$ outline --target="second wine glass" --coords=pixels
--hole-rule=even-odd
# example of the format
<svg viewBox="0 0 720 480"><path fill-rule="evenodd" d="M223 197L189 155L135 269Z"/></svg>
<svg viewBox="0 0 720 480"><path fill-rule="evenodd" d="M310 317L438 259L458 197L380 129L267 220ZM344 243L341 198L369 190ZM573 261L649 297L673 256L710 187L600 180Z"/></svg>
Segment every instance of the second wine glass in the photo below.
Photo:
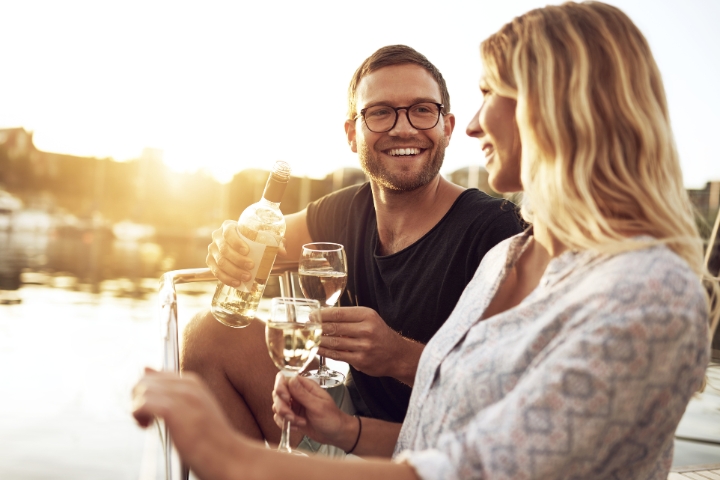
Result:
<svg viewBox="0 0 720 480"><path fill-rule="evenodd" d="M270 318L266 324L266 342L271 359L284 375L289 378L293 377L306 368L315 356L321 339L322 331L319 302L311 299L287 298L272 298ZM288 453L305 456L305 454L292 449L289 442L290 436L290 421L284 420L278 451Z"/></svg>
<svg viewBox="0 0 720 480"><path fill-rule="evenodd" d="M347 260L343 245L325 242L316 242L303 245L298 267L299 280L302 291L306 298L318 300L322 307L331 307L335 305L345 289L347 278ZM345 379L343 374L327 367L323 356L319 356L319 368L302 375L314 379L322 388L329 388L342 384Z"/></svg>

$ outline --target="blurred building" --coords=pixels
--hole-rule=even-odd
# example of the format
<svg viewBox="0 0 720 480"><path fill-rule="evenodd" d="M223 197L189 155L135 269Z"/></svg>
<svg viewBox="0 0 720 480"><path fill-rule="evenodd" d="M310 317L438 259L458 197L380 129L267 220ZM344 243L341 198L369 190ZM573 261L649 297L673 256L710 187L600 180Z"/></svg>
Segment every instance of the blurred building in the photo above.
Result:
<svg viewBox="0 0 720 480"><path fill-rule="evenodd" d="M687 189L691 201L697 210L699 214L705 218L710 220L714 219L717 212L720 207L720 180L706 182L705 188L699 189Z"/></svg>
<svg viewBox="0 0 720 480"><path fill-rule="evenodd" d="M34 146L32 133L22 128L0 129L0 187L21 199L26 207L54 213L65 212L81 218L103 218L110 222L128 220L170 228L185 229L208 223L218 223L222 218L220 214L220 184L205 172L181 173L171 171L162 161L162 151L147 148L139 158L122 162L107 158L84 157L41 151Z"/></svg>

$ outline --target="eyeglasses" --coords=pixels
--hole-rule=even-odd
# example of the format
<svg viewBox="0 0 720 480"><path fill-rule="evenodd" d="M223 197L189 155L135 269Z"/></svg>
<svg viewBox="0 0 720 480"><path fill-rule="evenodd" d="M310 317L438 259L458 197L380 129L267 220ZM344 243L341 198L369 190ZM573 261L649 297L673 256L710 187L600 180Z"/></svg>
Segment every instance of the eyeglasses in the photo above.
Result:
<svg viewBox="0 0 720 480"><path fill-rule="evenodd" d="M361 116L369 130L376 133L382 133L387 132L393 129L397 122L399 110L405 110L409 122L412 127L417 130L426 130L434 128L439 121L440 115L444 106L443 104L431 102L422 102L410 106L402 107L394 107L383 105L374 106L362 109L355 119Z"/></svg>

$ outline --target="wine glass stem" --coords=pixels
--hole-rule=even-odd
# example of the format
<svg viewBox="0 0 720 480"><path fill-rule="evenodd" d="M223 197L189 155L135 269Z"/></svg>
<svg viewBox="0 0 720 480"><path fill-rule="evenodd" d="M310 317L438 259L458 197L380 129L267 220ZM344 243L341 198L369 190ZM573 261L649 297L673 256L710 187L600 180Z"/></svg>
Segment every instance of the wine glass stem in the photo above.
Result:
<svg viewBox="0 0 720 480"><path fill-rule="evenodd" d="M328 368L326 365L325 357L321 355L318 355L319 366L318 367L317 372L317 376L321 378L322 380L322 377L327 377L330 375L327 375ZM329 308L327 307L321 307L321 310L325 308ZM324 380L320 385L324 385Z"/></svg>
<svg viewBox="0 0 720 480"><path fill-rule="evenodd" d="M292 453L292 450L290 446L290 432L291 422L284 418L280 442L278 446L278 452Z"/></svg>

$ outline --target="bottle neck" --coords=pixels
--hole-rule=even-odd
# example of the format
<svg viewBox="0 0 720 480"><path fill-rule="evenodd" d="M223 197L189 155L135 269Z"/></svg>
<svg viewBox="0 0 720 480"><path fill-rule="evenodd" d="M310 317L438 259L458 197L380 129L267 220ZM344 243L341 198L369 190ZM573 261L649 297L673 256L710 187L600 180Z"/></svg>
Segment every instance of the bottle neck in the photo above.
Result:
<svg viewBox="0 0 720 480"><path fill-rule="evenodd" d="M263 196L260 201L261 204L265 205L270 208L279 209L280 203L281 202L273 202L269 200Z"/></svg>
<svg viewBox="0 0 720 480"><path fill-rule="evenodd" d="M287 184L287 179L278 178L275 174L271 174L268 179L262 196L264 200L279 206Z"/></svg>

